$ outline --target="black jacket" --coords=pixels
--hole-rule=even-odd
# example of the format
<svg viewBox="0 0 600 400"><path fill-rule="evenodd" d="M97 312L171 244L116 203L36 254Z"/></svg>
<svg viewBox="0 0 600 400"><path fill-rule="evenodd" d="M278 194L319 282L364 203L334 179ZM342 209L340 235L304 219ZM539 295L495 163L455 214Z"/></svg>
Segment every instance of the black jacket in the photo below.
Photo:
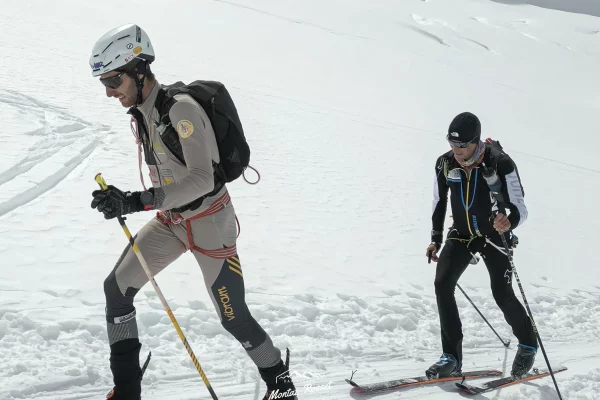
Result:
<svg viewBox="0 0 600 400"><path fill-rule="evenodd" d="M440 243L444 240L442 235L447 207L448 190L450 189L450 200L453 223L451 228L456 229L457 236L468 239L478 236L498 237L498 233L493 227L493 213L496 203L483 176L483 169L479 166L467 171L454 158L453 152L450 151L438 157L435 167L434 193L432 219L432 241ZM516 165L508 155L486 144L483 162L489 167L494 167L502 183L502 193L506 203L508 218L511 224L511 231L525 222L528 213L524 200L524 192Z"/></svg>

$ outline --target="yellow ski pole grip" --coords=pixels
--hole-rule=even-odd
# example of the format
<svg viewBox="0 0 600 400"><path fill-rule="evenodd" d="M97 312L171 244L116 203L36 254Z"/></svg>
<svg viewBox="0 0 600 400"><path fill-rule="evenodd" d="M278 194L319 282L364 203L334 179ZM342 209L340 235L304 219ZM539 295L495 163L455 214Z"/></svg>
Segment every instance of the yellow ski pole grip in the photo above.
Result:
<svg viewBox="0 0 600 400"><path fill-rule="evenodd" d="M98 173L95 177L95 181L99 184L102 190L107 190L108 188L108 187L104 179L101 174L102 173Z"/></svg>

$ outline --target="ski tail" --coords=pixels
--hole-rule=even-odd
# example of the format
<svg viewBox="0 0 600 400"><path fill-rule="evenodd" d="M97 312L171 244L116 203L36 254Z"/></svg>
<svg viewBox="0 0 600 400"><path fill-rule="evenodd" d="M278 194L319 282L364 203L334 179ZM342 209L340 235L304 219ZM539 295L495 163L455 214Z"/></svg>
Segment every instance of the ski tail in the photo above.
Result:
<svg viewBox="0 0 600 400"><path fill-rule="evenodd" d="M361 392L375 392L416 386L433 384L452 381L462 381L469 379L498 376L502 375L501 370L488 369L490 370L482 370L465 372L461 375L431 379L429 379L426 375L407 378L403 378L395 380L382 381L368 384L360 384L352 379L345 379L345 381Z"/></svg>
<svg viewBox="0 0 600 400"><path fill-rule="evenodd" d="M489 381L479 385L473 385L466 383L455 383L457 387L466 392L473 395L480 394L524 382L545 377L550 376L550 371L546 368L539 369L535 368L531 371L520 378L515 378L511 376L504 377ZM567 367L560 365L562 366L553 367L551 372L558 373L567 370Z"/></svg>

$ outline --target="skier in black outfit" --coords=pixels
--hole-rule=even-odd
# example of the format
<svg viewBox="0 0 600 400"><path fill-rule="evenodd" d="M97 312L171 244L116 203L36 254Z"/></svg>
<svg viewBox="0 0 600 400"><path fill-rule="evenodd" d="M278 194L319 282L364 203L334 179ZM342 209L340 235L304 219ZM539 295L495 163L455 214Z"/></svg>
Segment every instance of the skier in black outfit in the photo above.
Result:
<svg viewBox="0 0 600 400"><path fill-rule="evenodd" d="M477 263L476 252L481 255L489 273L492 293L496 302L519 342L518 350L513 363L511 375L519 376L529 371L533 365L537 349L537 340L531 321L512 289L512 270L501 239L500 234L504 234L511 249L516 245L516 238L512 231L526 221L528 212L524 200L524 192L516 166L509 156L481 140L481 123L473 113L465 112L456 116L450 124L447 137L452 150L438 157L435 166L434 195L432 221L431 243L427 248L426 255L436 262L435 290L440 319L443 355L425 372L430 378L450 376L460 374L462 369L462 327L454 295L457 282L468 265ZM503 185L503 192L509 215L495 214L497 206L482 174L482 164L495 169ZM449 188L453 223L449 230L443 249L438 259L437 253L442 246L444 220L446 213Z"/></svg>

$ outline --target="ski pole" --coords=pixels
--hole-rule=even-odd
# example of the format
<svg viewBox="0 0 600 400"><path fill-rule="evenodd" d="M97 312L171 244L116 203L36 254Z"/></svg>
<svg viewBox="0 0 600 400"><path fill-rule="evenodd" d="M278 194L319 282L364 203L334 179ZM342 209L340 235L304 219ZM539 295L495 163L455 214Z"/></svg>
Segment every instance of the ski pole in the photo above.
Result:
<svg viewBox="0 0 600 400"><path fill-rule="evenodd" d="M500 336L483 315L477 307L472 301L469 297L460 286L457 282L457 286L479 314L500 340L505 347L509 347L511 340L509 339L505 341L505 340L500 337ZM428 257L428 263L431 263L432 253L431 251L427 253Z"/></svg>
<svg viewBox="0 0 600 400"><path fill-rule="evenodd" d="M140 250L125 223L125 218L119 215L118 220L129 242L132 247L134 252L147 275L161 301L164 308L171 320L177 332L201 377L206 385L213 399L217 400L217 397L203 370L200 365L181 329L179 324L176 319L153 276ZM99 184L102 190L107 190L108 188L105 181L99 172L95 177L95 181Z"/></svg>
<svg viewBox="0 0 600 400"><path fill-rule="evenodd" d="M538 340L549 371L555 386L559 399L562 400L562 397L548 358L530 308L513 261L512 251L510 250L506 239L504 233L501 233L500 235L511 267L516 279L535 333ZM498 177L496 171L483 164L484 171L483 175L493 195L497 202L498 212L506 215L505 204L504 198L501 191L502 189L502 183Z"/></svg>
<svg viewBox="0 0 600 400"><path fill-rule="evenodd" d="M471 304L483 319L496 335L500 340L505 347L509 347L511 341L510 339L506 340L502 339L501 337L492 326L484 316L473 302L461 287L458 283L457 286Z"/></svg>
<svg viewBox="0 0 600 400"><path fill-rule="evenodd" d="M525 295L524 290L522 286L515 266L513 260L512 256L512 252L510 252L509 247L504 234L500 234L501 237L510 262L511 267L516 279L527 310L534 330L540 344L541 349L548 367L550 373L556 388L558 396L562 400L562 397L560 392L549 361L543 345L542 340L536 325L528 302Z"/></svg>

